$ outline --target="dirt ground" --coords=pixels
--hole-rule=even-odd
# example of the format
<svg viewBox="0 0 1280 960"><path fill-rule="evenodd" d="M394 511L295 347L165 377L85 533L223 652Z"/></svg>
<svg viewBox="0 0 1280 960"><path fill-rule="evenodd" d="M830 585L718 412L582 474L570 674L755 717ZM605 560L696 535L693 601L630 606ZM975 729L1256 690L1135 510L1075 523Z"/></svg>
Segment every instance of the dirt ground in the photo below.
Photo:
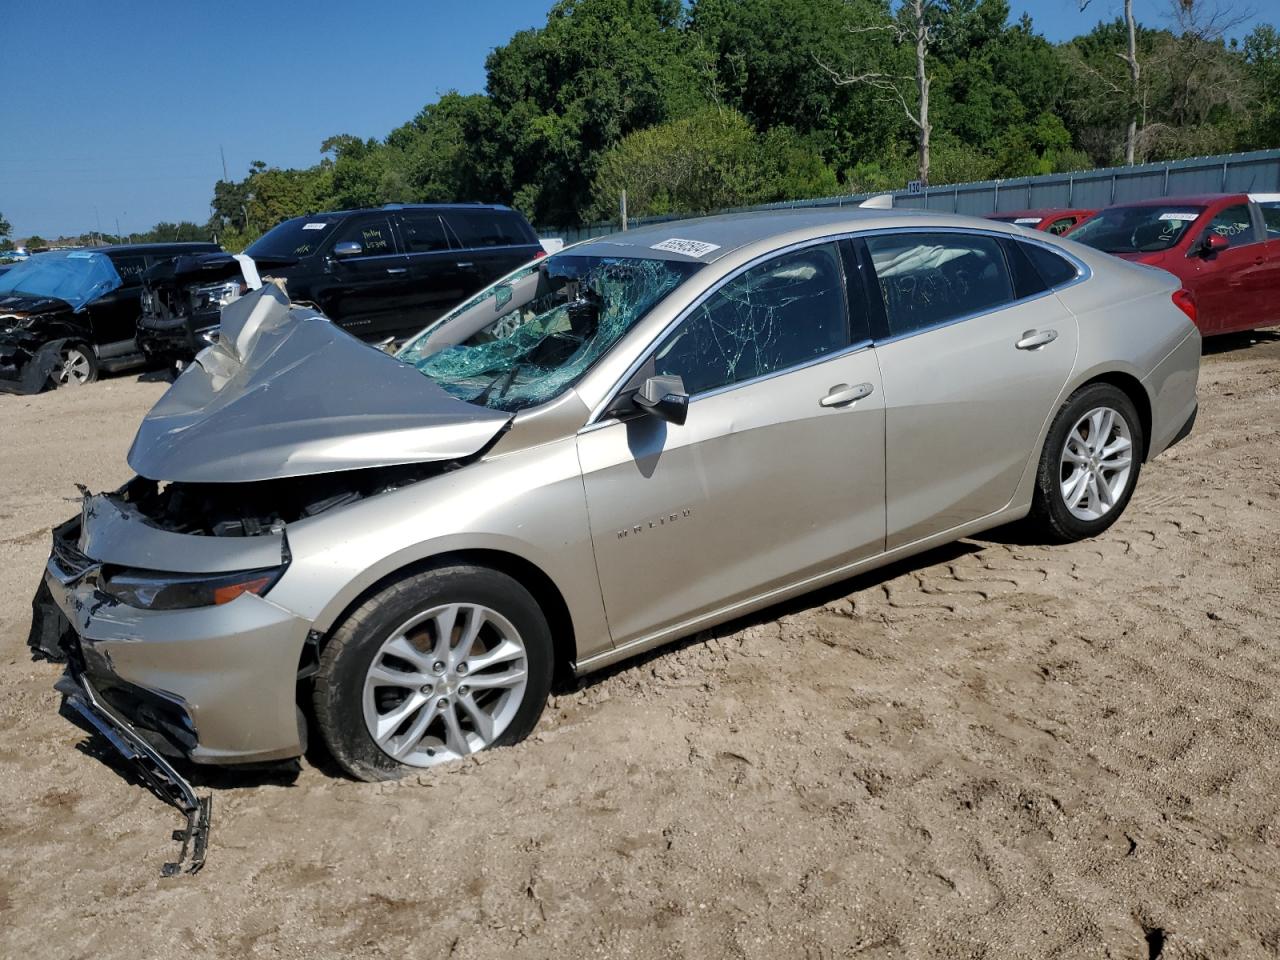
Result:
<svg viewBox="0 0 1280 960"><path fill-rule="evenodd" d="M197 782L215 794L209 865L197 877L160 878L178 816L85 749L87 736L57 713L56 667L30 662L24 644L49 527L74 512L75 482L106 489L127 479L124 456L138 420L165 387L127 377L35 398L0 397L0 949L2 957L786 957L1260 957L1280 954L1280 551L1280 336L1264 334L1219 345L1204 359L1199 426L1182 445L1146 467L1126 516L1099 540L1048 549L1006 535L964 542L653 654L556 696L532 740L399 785L361 785L337 777L319 757L296 777L206 775Z"/></svg>

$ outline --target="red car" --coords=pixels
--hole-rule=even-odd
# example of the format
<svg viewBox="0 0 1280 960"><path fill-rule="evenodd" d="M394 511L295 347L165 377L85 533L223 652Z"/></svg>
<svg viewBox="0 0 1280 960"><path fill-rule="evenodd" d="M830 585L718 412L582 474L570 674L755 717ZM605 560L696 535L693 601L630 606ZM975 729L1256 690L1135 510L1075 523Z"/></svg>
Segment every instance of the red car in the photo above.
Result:
<svg viewBox="0 0 1280 960"><path fill-rule="evenodd" d="M1195 298L1198 326L1205 337L1280 323L1280 194L1213 194L1209 195L1137 201L1105 208L1069 234L1071 239L1126 259L1159 267L1176 275Z"/></svg>
<svg viewBox="0 0 1280 960"><path fill-rule="evenodd" d="M1049 232L1058 235L1065 233L1094 214L1096 210L1084 209L1055 209L1004 211L988 215L986 219L1015 224L1034 230Z"/></svg>

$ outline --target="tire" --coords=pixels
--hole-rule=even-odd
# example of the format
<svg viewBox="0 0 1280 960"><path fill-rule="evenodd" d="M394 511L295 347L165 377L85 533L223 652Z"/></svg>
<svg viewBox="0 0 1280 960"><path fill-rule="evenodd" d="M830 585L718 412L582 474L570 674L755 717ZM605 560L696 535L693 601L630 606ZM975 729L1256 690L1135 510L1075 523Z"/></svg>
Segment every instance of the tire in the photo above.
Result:
<svg viewBox="0 0 1280 960"><path fill-rule="evenodd" d="M56 387L71 385L82 385L94 382L99 378L99 365L97 356L91 347L84 343L71 341L63 345L58 361L51 376Z"/></svg>
<svg viewBox="0 0 1280 960"><path fill-rule="evenodd" d="M1138 480L1145 441L1142 422L1130 397L1117 387L1103 382L1080 387L1062 406L1048 432L1037 471L1035 492L1029 521L1047 540L1069 542L1095 537L1112 525L1126 508ZM1108 431L1100 452L1096 440L1099 428ZM1120 440L1127 441L1127 464ZM1094 415L1103 412L1101 421Z"/></svg>
<svg viewBox="0 0 1280 960"><path fill-rule="evenodd" d="M517 743L533 730L546 703L553 672L553 644L545 617L532 595L516 580L498 571L473 565L448 565L416 573L383 589L350 614L333 633L321 653L313 700L318 727L334 759L350 776L367 781L398 779L416 770L455 760L472 751ZM470 637L469 651L460 650Z"/></svg>

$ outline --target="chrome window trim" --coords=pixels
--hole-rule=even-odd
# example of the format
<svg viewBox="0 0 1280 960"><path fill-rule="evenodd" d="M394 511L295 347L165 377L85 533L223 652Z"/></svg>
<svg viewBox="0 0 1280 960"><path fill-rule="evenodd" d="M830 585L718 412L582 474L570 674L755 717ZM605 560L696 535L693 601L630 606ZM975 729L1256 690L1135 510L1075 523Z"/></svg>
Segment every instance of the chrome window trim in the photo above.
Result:
<svg viewBox="0 0 1280 960"><path fill-rule="evenodd" d="M1076 277L1035 294L1013 300L999 306L999 310L1041 299L1091 278L1094 273L1086 262L1069 252L1026 231L1026 237L1012 231L949 226L908 226L849 231L801 241L778 248L752 260L727 274L701 294L639 351L637 358L606 392L605 397L592 411L583 430L591 429L601 423L601 418L629 380L666 338L715 292L742 273L768 260L806 247L883 235L898 235L914 233L951 233L963 235L976 235L1038 245L1068 261L1077 269ZM873 337L829 354L748 380L690 396L690 401L768 379L810 365L860 350L905 339L992 313L997 310L984 310L896 336L877 340Z"/></svg>

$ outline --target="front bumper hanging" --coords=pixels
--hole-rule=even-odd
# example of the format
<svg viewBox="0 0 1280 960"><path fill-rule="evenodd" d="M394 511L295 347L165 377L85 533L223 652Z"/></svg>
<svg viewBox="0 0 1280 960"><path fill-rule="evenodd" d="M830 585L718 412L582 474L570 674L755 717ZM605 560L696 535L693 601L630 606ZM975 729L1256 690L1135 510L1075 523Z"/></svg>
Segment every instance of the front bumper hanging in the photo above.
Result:
<svg viewBox="0 0 1280 960"><path fill-rule="evenodd" d="M109 742L118 753L133 764L153 794L178 809L186 818L186 828L173 831L172 838L182 844L178 860L164 863L162 871L163 876L174 876L182 873L195 874L205 863L211 816L211 796L197 797L190 783L123 718L117 715L97 694L87 678L69 670L54 687L64 695L64 701Z"/></svg>

